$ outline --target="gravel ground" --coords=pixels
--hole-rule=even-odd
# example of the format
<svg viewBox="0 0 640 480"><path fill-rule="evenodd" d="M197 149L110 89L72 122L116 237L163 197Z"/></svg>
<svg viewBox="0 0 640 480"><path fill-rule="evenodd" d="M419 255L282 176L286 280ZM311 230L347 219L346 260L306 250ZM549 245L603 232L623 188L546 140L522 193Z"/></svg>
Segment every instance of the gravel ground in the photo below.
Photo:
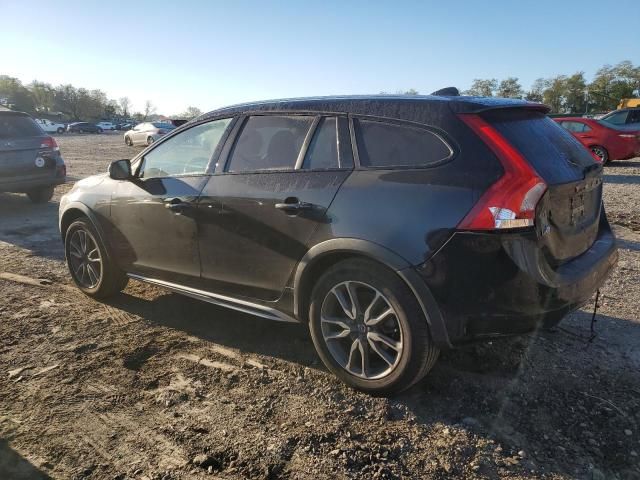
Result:
<svg viewBox="0 0 640 480"><path fill-rule="evenodd" d="M34 206L22 195L0 194L0 449L0 478L182 479L379 478L640 478L640 212L640 158L606 167L605 205L620 242L620 263L602 292L596 339L588 344L590 308L569 315L558 330L445 352L430 375L412 389L392 399L373 398L346 388L320 365L304 326L270 322L219 308L132 281L124 293L102 304L89 299L70 285L57 228L57 201L71 184L60 186L52 203ZM109 161L133 156L137 150L125 146L119 134L57 137L68 166L70 182L105 169Z"/></svg>

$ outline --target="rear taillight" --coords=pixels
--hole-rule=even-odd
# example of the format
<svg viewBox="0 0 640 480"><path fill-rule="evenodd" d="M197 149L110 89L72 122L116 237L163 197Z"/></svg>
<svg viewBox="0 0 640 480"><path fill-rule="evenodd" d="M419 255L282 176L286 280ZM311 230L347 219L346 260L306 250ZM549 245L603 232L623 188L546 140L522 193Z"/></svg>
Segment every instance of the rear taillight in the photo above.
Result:
<svg viewBox="0 0 640 480"><path fill-rule="evenodd" d="M40 147L42 149L48 149L56 151L59 151L59 148L54 138L50 137L46 137L42 139Z"/></svg>
<svg viewBox="0 0 640 480"><path fill-rule="evenodd" d="M529 227L534 225L535 211L538 202L545 192L547 186L525 159L498 131L478 115L465 114L459 116L489 147L494 153L502 164L504 173L481 197L477 203L457 227L463 229L486 230Z"/></svg>

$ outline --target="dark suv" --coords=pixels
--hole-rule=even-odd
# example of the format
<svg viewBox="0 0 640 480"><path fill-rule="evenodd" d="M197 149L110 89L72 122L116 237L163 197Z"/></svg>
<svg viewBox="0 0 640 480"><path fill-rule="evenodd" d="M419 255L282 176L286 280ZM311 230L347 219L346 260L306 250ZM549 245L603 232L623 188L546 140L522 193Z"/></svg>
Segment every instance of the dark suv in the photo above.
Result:
<svg viewBox="0 0 640 480"><path fill-rule="evenodd" d="M390 394L415 384L433 365L441 349L482 338L528 332L540 326L554 326L568 312L584 304L603 283L617 258L615 242L602 205L602 167L576 139L546 116L544 105L500 99L434 96L371 96L294 99L241 105L210 112L168 134L131 160L112 162L109 173L80 181L60 204L60 225L70 272L77 286L90 296L103 297L122 290L130 277L202 300L274 320L308 322L315 348L328 369L352 386L375 394Z"/></svg>
<svg viewBox="0 0 640 480"><path fill-rule="evenodd" d="M26 193L31 200L37 203L50 201L54 191L54 186L65 182L66 174L66 168L55 140L44 132L38 124L26 113L2 110L0 114L0 192L11 192Z"/></svg>

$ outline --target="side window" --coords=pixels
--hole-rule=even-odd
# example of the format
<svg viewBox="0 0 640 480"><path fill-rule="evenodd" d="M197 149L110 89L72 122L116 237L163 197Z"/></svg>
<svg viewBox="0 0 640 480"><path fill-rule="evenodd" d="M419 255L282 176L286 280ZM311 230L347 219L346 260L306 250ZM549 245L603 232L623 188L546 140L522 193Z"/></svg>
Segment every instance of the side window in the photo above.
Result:
<svg viewBox="0 0 640 480"><path fill-rule="evenodd" d="M628 122L626 123L640 123L640 108L638 108L638 109L630 111L629 114Z"/></svg>
<svg viewBox="0 0 640 480"><path fill-rule="evenodd" d="M303 169L324 169L339 168L338 148L337 121L337 117L328 117L322 119L315 132L312 140L308 148L303 165Z"/></svg>
<svg viewBox="0 0 640 480"><path fill-rule="evenodd" d="M439 136L428 130L410 126L365 120L355 120L356 139L361 166L369 167L414 166L427 166L444 160L450 157L454 151Z"/></svg>
<svg viewBox="0 0 640 480"><path fill-rule="evenodd" d="M590 132L592 130L591 127L586 124L581 124L581 128L582 127L580 131L583 133Z"/></svg>
<svg viewBox="0 0 640 480"><path fill-rule="evenodd" d="M231 172L264 171L273 170L294 169L297 158L308 131L313 121L313 117L305 116L252 116L247 119L237 140L230 154L226 171Z"/></svg>
<svg viewBox="0 0 640 480"><path fill-rule="evenodd" d="M627 110L623 112L619 112L615 113L608 117L604 119L603 120L609 123L617 125L621 125L625 124L627 119L628 114Z"/></svg>
<svg viewBox="0 0 640 480"><path fill-rule="evenodd" d="M189 175L196 175L205 173L207 166L231 119L223 119L196 126L184 131L162 143L145 155L138 175L142 178L154 178L188 174Z"/></svg>

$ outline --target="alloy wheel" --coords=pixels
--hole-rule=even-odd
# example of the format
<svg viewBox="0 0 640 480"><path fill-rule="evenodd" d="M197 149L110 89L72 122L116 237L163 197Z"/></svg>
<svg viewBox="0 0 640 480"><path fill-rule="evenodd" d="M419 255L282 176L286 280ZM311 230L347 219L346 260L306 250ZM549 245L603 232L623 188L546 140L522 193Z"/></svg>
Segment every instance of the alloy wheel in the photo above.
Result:
<svg viewBox="0 0 640 480"><path fill-rule="evenodd" d="M591 149L594 154L600 158L603 162L607 160L607 155L603 148L598 146L595 146L591 148Z"/></svg>
<svg viewBox="0 0 640 480"><path fill-rule="evenodd" d="M399 363L403 350L403 332L397 313L387 298L375 288L363 282L346 281L335 285L326 295L321 306L321 330L325 344L336 362L351 375L368 380L375 380L389 375Z"/></svg>
<svg viewBox="0 0 640 480"><path fill-rule="evenodd" d="M88 231L81 229L73 231L69 244L69 261L73 275L77 282L84 288L91 289L96 287L100 282L102 275L102 260L98 246L96 241Z"/></svg>

